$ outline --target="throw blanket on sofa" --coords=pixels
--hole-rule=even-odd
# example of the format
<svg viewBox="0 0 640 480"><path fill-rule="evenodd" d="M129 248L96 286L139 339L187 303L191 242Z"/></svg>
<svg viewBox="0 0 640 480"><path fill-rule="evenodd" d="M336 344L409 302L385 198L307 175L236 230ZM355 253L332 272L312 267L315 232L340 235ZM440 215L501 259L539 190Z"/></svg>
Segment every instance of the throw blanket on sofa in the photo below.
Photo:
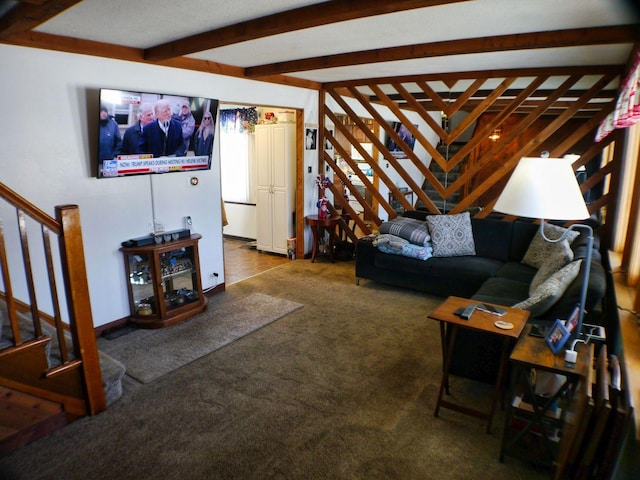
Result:
<svg viewBox="0 0 640 480"><path fill-rule="evenodd" d="M382 252L396 255L400 255L421 260L426 260L432 256L433 250L430 245L416 245L401 237L389 234L381 234L375 238L374 242L377 248Z"/></svg>

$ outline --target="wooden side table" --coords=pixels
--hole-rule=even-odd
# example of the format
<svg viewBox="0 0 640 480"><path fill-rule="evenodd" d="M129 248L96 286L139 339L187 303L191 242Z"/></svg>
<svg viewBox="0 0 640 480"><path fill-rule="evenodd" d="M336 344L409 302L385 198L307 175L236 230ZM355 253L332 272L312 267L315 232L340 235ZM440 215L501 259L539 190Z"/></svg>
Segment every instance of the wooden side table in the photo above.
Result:
<svg viewBox="0 0 640 480"><path fill-rule="evenodd" d="M592 368L594 355L594 344L578 344L576 349L578 353L577 362L571 365L566 364L563 351L555 356L544 339L529 335L529 326L516 344L510 358L513 365L513 377L499 460L503 463L505 454L527 459L548 467L553 466L560 449L560 440L567 440L564 435L559 436L555 435L563 429L566 414L572 401L578 385L585 382ZM542 372L552 375L557 383L552 390L542 394L537 391Z"/></svg>
<svg viewBox="0 0 640 480"><path fill-rule="evenodd" d="M319 250L320 242L324 235L324 232L327 231L329 236L328 247L328 253L331 263L335 262L333 248L333 239L335 234L335 230L340 218L339 216L332 216L325 218L321 218L317 215L310 215L306 217L306 223L310 226L313 236L314 241L313 246L311 260L312 264L314 262Z"/></svg>
<svg viewBox="0 0 640 480"><path fill-rule="evenodd" d="M481 302L458 297L449 297L442 304L429 314L428 318L440 322L440 329L444 363L441 384L434 414L437 418L441 407L446 408L479 418L487 420L487 433L490 433L492 421L496 405L500 397L503 376L507 358L509 343L519 337L529 316L529 311L500 306L508 312L504 316L499 316L484 312L476 309L468 320L461 318L454 313L458 308ZM443 395L448 386L449 370L458 328L465 328L497 335L503 337L503 348L490 412L484 412L454 403L443 399ZM499 320L512 323L514 328L508 330L500 329L494 323ZM449 344L445 341L449 334Z"/></svg>

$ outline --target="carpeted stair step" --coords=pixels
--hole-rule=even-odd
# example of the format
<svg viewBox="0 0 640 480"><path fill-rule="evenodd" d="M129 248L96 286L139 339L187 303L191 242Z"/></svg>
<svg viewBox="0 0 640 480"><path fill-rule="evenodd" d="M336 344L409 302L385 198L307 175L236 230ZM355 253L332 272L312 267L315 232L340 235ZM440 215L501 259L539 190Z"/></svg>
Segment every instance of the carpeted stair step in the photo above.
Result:
<svg viewBox="0 0 640 480"><path fill-rule="evenodd" d="M123 364L102 351L98 351L103 384L107 405L110 405L121 397L122 393L122 379L127 371ZM61 363L59 352L57 337L54 328L47 324L43 326L43 332L51 337L51 351L49 355L49 363L50 367L58 365ZM70 335L65 334L68 352L70 352L70 358L74 358L72 342Z"/></svg>
<svg viewBox="0 0 640 480"><path fill-rule="evenodd" d="M99 360L102 373L103 386L105 393L107 406L119 399L122 394L122 379L126 371L124 365L110 356L103 352L99 352ZM50 337L51 341L47 346L47 356L49 367L53 367L61 364L61 359L58 346L57 336L54 328L46 322L42 322L42 328L43 334ZM0 300L0 350L9 347L13 345L11 329L8 327L6 304ZM36 338L30 313L16 312L19 323L20 334L23 341ZM65 337L70 359L74 358L72 341L70 335L66 333Z"/></svg>

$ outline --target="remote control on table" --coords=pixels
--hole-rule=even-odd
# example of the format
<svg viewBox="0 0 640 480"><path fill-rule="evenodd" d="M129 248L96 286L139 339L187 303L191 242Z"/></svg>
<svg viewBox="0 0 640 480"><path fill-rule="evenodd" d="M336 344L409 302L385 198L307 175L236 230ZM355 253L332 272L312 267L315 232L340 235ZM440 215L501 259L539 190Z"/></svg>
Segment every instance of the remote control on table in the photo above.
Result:
<svg viewBox="0 0 640 480"><path fill-rule="evenodd" d="M492 305L484 304L478 304L476 309L495 315L502 316L506 314L506 310L503 309Z"/></svg>
<svg viewBox="0 0 640 480"><path fill-rule="evenodd" d="M478 306L474 304L470 305L468 305L463 311L460 316L464 319L469 319L476 308Z"/></svg>

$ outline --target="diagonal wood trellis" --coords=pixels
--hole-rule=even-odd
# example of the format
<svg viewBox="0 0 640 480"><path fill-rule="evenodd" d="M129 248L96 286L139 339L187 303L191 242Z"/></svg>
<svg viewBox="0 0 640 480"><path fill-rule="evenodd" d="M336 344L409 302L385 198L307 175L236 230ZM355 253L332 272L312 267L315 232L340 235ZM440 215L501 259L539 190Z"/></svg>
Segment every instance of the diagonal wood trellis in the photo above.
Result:
<svg viewBox="0 0 640 480"><path fill-rule="evenodd" d="M397 215L388 198L379 192L383 184L404 210L423 208L433 213L457 213L472 209L480 216L489 215L499 192L522 156L539 156L546 149L553 158L576 152L580 157L574 164L575 169L597 162L597 169L590 168L582 187L585 192L602 183L613 189L617 182L611 181L618 171L617 163L605 165L598 164L604 148L621 142L594 143L595 132L599 124L614 107L617 83L622 73L620 68L606 67L559 69L561 68L460 74L441 76L426 76L326 84L320 95L320 145L331 144L333 150L325 150L320 157L320 172L328 164L335 183L330 187L336 201L356 224L363 235L382 223L381 212L392 218ZM394 129L393 122L402 123L426 153L420 156ZM601 192L600 198L591 200L591 213L614 209L609 192ZM391 167L409 191L413 192L414 203L409 202L386 168ZM435 204L457 195L458 202L450 211L444 212ZM459 176L450 182L440 180L435 172L436 168L447 174L457 169ZM409 165L398 160L398 153L389 151L385 137L394 142ZM358 166L361 161L368 163L373 173L373 178L366 176ZM343 185L351 194L351 201L346 203L336 182ZM353 182L357 179L369 194L364 196ZM459 120L451 128L445 122L453 118ZM362 143L371 143L372 151L364 148ZM494 132L499 132L499 138L488 139ZM364 160L357 160L351 152L356 152ZM370 128L371 119L376 128Z"/></svg>

